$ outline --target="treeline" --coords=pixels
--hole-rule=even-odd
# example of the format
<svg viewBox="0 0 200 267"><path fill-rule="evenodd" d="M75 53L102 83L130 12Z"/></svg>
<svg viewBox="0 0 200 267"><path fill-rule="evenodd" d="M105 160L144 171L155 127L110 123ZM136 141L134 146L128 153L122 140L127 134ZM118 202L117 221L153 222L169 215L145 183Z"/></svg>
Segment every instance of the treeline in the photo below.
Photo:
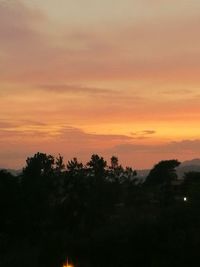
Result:
<svg viewBox="0 0 200 267"><path fill-rule="evenodd" d="M75 158L65 164L62 156L55 157L42 153L38 153L26 160L26 165L20 175L14 176L4 170L0 170L0 266L5 267L15 266L26 267L61 267L66 258L73 262L76 267L89 267L116 266L120 267L139 266L157 267L174 266L198 266L199 261L200 233L200 173L196 172L187 173L181 182L177 179L176 170L180 163L176 160L161 161L152 169L144 182L137 178L137 172L130 167L123 168L119 163L117 157L113 156L109 164L100 155L93 155L88 163L84 165Z"/></svg>

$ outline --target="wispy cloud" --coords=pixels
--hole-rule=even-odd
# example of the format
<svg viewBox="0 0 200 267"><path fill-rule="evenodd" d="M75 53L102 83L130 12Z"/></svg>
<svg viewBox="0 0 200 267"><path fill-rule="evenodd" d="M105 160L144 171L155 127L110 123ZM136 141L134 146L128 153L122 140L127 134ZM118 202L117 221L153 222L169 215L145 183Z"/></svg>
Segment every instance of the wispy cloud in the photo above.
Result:
<svg viewBox="0 0 200 267"><path fill-rule="evenodd" d="M65 80L112 79L167 79L171 78L180 80L184 79L194 79L198 80L199 58L199 49L200 39L198 35L199 21L197 17L185 17L177 19L173 18L160 18L160 24L155 19L133 22L131 20L124 25L121 20L117 28L112 24L106 28L102 28L99 24L90 29L76 25L70 27L63 27L59 24L53 23L47 15L42 10L31 7L25 4L20 0L1 3L0 14L1 56L5 67L1 69L1 77L8 81L12 77L12 81L45 82L52 81L56 82ZM51 27L52 23L55 28Z"/></svg>
<svg viewBox="0 0 200 267"><path fill-rule="evenodd" d="M117 92L113 90L109 89L99 88L83 86L79 85L61 84L44 84L36 87L40 89L49 93L62 94L71 93L80 94L105 95L113 94L117 94Z"/></svg>
<svg viewBox="0 0 200 267"><path fill-rule="evenodd" d="M12 123L3 121L0 121L0 128L1 130L15 127L18 125L16 123Z"/></svg>
<svg viewBox="0 0 200 267"><path fill-rule="evenodd" d="M164 143L160 144L148 144L128 143L122 144L117 145L110 149L108 149L107 154L113 154L117 155L122 158L124 163L133 166L137 166L137 168L149 168L159 161L169 159L176 158L182 161L189 159L195 158L199 157L200 143L200 139L194 140L185 140L173 142Z"/></svg>
<svg viewBox="0 0 200 267"><path fill-rule="evenodd" d="M135 138L138 139L144 139L148 138L152 135L156 134L156 131L154 130L145 130L141 131L138 131L129 133Z"/></svg>
<svg viewBox="0 0 200 267"><path fill-rule="evenodd" d="M166 153L172 153L176 154L185 153L187 154L200 152L199 151L200 147L200 139L195 139L197 140L189 140L175 141L167 143L150 145L144 144L136 144L138 143L132 144L123 144L117 145L114 149L119 152L125 153L144 152L151 154L159 153L163 153L163 157Z"/></svg>
<svg viewBox="0 0 200 267"><path fill-rule="evenodd" d="M166 90L166 89L161 91L162 94L167 95L187 95L187 96L195 93L194 92L194 91L190 89L183 89L185 88L181 89L179 89L173 88L175 89L170 89Z"/></svg>

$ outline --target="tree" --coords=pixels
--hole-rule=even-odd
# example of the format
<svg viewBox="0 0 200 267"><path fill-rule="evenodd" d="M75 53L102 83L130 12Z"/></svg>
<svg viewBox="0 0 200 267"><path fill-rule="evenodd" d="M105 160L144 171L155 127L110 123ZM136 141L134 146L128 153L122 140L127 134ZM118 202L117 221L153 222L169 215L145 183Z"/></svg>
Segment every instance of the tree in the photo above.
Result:
<svg viewBox="0 0 200 267"><path fill-rule="evenodd" d="M60 173L65 169L65 165L63 161L63 157L59 154L59 155L56 159L55 165L57 166L55 168L58 173Z"/></svg>
<svg viewBox="0 0 200 267"><path fill-rule="evenodd" d="M25 214L24 215L26 224L25 227L31 227L37 230L39 236L45 221L45 223L50 221L49 217L51 212L52 207L54 203L55 196L57 192L57 186L55 182L55 167L54 163L55 161L53 156L37 152L33 157L27 158L26 162L26 166L23 170L21 182L22 196Z"/></svg>
<svg viewBox="0 0 200 267"><path fill-rule="evenodd" d="M33 157L27 158L26 163L27 164L25 168L23 170L23 174L26 175L35 176L39 176L48 174L53 171L54 165L54 161L55 161L53 156L38 152Z"/></svg>
<svg viewBox="0 0 200 267"><path fill-rule="evenodd" d="M114 170L118 168L119 166L118 158L116 156L112 156L111 159L111 164L110 168Z"/></svg>
<svg viewBox="0 0 200 267"><path fill-rule="evenodd" d="M180 165L179 161L172 159L174 160L169 160L161 161L157 164L154 167L150 172L146 179L144 185L147 186L147 192L151 201L155 201L159 203L160 203L161 206L166 206L171 205L174 201L175 197L174 192L172 185L172 181L176 180L177 179L176 168ZM149 187L151 187L151 190L149 190Z"/></svg>
<svg viewBox="0 0 200 267"><path fill-rule="evenodd" d="M77 158L73 158L73 159L69 161L68 160L67 169L69 172L73 172L80 171L82 168L83 170L83 164L78 162Z"/></svg>
<svg viewBox="0 0 200 267"><path fill-rule="evenodd" d="M89 166L91 170L92 171L93 171L96 178L99 177L103 177L101 176L105 173L105 169L107 166L107 162L102 158L104 157L100 157L96 154L93 154L90 161L87 164L87 166Z"/></svg>
<svg viewBox="0 0 200 267"><path fill-rule="evenodd" d="M82 163L77 160L77 158L73 158L73 159L68 161L67 166L67 170L65 174L63 189L63 196L61 204L60 215L64 220L65 226L69 227L71 233L76 233L83 227L84 221L84 214L87 202L88 192L88 186L86 177L86 173ZM75 232L72 231L75 229Z"/></svg>
<svg viewBox="0 0 200 267"><path fill-rule="evenodd" d="M146 179L146 180L145 184L150 185L164 185L171 184L172 181L177 179L176 169L180 164L181 163L177 160L164 160L166 161L161 161L157 164L154 167L150 172Z"/></svg>

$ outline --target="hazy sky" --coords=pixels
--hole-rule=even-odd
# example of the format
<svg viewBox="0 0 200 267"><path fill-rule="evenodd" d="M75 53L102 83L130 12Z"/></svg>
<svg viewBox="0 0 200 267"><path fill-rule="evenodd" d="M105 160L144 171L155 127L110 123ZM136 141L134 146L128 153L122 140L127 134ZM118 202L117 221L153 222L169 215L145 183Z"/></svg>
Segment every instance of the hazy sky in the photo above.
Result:
<svg viewBox="0 0 200 267"><path fill-rule="evenodd" d="M0 143L0 167L21 168L25 163L25 158L39 151L54 154L62 153L66 161L75 156L84 161L89 160L91 153L99 153L108 159L113 155L117 155L123 164L141 168L150 167L161 159L177 158L181 160L200 157L200 14L200 0L192 0L83 0L0 0Z"/></svg>

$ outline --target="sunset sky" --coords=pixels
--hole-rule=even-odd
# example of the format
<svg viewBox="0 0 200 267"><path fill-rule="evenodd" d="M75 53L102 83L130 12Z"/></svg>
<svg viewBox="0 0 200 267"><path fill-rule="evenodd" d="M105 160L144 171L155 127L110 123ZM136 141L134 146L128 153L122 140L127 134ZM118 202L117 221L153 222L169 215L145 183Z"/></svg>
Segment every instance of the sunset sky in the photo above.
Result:
<svg viewBox="0 0 200 267"><path fill-rule="evenodd" d="M108 159L113 155L117 155L122 164L132 166L137 169L150 167L162 159L177 158L183 160L200 157L200 0L194 0L71 0L0 0L0 167L11 168L20 168L24 166L26 158L39 151L56 155L60 153L66 161L75 156L84 162L88 161L92 153L97 153Z"/></svg>

